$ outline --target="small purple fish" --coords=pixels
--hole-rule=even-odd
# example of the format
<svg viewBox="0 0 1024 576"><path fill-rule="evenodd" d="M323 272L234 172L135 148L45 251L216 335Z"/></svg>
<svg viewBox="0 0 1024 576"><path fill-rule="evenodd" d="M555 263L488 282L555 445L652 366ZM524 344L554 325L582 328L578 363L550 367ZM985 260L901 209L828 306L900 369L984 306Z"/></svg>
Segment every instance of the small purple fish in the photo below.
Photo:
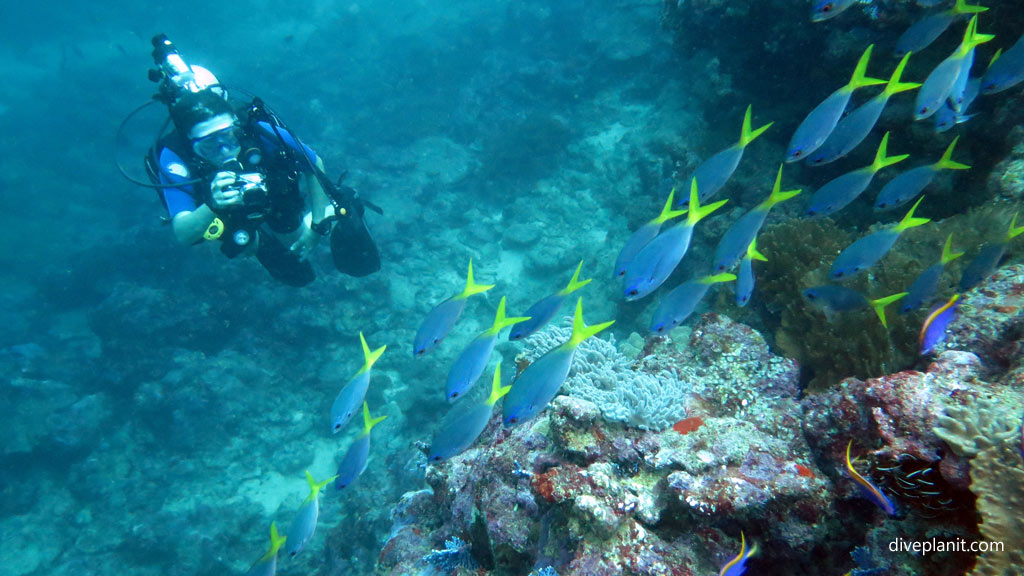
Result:
<svg viewBox="0 0 1024 576"><path fill-rule="evenodd" d="M933 349L945 339L947 328L956 317L956 312L959 305L959 294L955 294L949 301L933 310L924 323L919 337L920 343L920 354L924 355L931 353Z"/></svg>

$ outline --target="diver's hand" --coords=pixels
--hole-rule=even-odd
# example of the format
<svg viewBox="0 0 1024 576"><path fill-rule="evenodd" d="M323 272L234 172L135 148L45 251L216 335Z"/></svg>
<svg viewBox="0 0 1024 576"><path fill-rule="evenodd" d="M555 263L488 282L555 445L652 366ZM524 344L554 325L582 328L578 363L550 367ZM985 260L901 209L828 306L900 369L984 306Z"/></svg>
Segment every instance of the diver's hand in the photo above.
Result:
<svg viewBox="0 0 1024 576"><path fill-rule="evenodd" d="M300 260L307 260L309 256L320 240L321 236L315 232L307 225L303 225L301 236L290 246L290 250L298 254Z"/></svg>
<svg viewBox="0 0 1024 576"><path fill-rule="evenodd" d="M238 188L230 187L237 181L237 176L234 172L226 171L221 171L216 174L211 182L211 208L216 211L225 209L234 206L242 205L244 200Z"/></svg>

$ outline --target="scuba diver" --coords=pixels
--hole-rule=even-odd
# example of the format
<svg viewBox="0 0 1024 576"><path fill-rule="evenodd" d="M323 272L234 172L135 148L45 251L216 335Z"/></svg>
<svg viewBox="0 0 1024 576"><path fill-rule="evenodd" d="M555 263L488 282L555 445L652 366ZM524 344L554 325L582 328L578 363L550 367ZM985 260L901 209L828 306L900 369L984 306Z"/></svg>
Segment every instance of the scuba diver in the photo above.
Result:
<svg viewBox="0 0 1024 576"><path fill-rule="evenodd" d="M153 99L168 106L169 116L144 161L151 185L159 191L177 240L188 245L215 240L228 258L252 253L273 278L292 286L305 286L316 278L308 257L321 238L330 235L332 259L339 271L356 277L371 274L380 268L380 255L363 219L365 207L381 211L358 196L356 190L328 180L320 156L300 141L258 97L239 103L231 99L226 88L204 67L187 65L164 34L152 38L155 70L150 70L150 79L160 85Z"/></svg>

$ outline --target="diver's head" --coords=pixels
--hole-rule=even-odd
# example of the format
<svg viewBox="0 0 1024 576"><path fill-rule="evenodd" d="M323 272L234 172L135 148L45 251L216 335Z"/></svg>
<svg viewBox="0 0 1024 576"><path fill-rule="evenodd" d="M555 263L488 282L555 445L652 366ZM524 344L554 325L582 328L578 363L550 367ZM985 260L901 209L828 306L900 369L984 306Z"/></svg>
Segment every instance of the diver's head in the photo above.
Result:
<svg viewBox="0 0 1024 576"><path fill-rule="evenodd" d="M236 157L240 151L239 133L239 121L230 105L222 96L209 89L193 93L185 93L175 101L170 110L171 117L178 131L188 139L195 153L213 164L219 165Z"/></svg>

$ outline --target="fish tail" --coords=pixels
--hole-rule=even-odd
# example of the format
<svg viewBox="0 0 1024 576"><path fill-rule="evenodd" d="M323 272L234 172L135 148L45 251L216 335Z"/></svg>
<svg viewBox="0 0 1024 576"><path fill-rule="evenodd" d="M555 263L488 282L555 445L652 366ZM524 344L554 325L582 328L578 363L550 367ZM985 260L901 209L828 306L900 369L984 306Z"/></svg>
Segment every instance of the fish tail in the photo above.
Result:
<svg viewBox="0 0 1024 576"><path fill-rule="evenodd" d="M733 281L737 279L736 275L729 273L720 273L720 274L705 276L696 280L700 283L705 284L712 284Z"/></svg>
<svg viewBox="0 0 1024 576"><path fill-rule="evenodd" d="M875 85L886 84L886 80L871 78L866 76L867 68L871 53L873 49L873 44L868 46L860 58L849 82L844 88L848 91L852 91L858 88Z"/></svg>
<svg viewBox="0 0 1024 576"><path fill-rule="evenodd" d="M574 348L588 338L595 335L614 324L614 320L591 326L587 326L584 322L582 312L582 297L577 302L574 316L572 336L566 345L570 348Z"/></svg>
<svg viewBox="0 0 1024 576"><path fill-rule="evenodd" d="M501 386L501 362L499 361L496 366L492 382L492 386L490 395L487 401L487 405L493 406L499 400L507 394L511 390L511 386Z"/></svg>
<svg viewBox="0 0 1024 576"><path fill-rule="evenodd" d="M780 164L776 179L770 197L755 208L766 212L772 208L776 204L794 197L801 193L800 189L785 191L781 191L781 179L784 164Z"/></svg>
<svg viewBox="0 0 1024 576"><path fill-rule="evenodd" d="M935 169L964 170L968 169L971 167L965 164L959 163L951 160L952 154L959 137L960 136L956 136L947 148L941 158L935 165Z"/></svg>
<svg viewBox="0 0 1024 576"><path fill-rule="evenodd" d="M905 82L900 82L901 76L912 53L906 53L896 68L888 82L885 89L885 93L890 96L898 93L915 89L921 86L921 83Z"/></svg>
<svg viewBox="0 0 1024 576"><path fill-rule="evenodd" d="M988 7L977 5L967 5L965 0L956 0L956 4L952 9L952 13L959 15L964 14L971 14L983 12L988 10Z"/></svg>
<svg viewBox="0 0 1024 576"><path fill-rule="evenodd" d="M986 70L991 69L992 66L1002 54L1003 50L1000 47L994 54L990 60L988 66Z"/></svg>
<svg viewBox="0 0 1024 576"><path fill-rule="evenodd" d="M675 186L673 187L665 204L660 212L659 216L652 220L650 224L659 225L667 221L683 215L688 211L686 209L680 210L671 210L674 203Z"/></svg>
<svg viewBox="0 0 1024 576"><path fill-rule="evenodd" d="M476 294L482 293L494 287L494 285L484 285L475 283L473 273L472 259L470 258L467 276L467 281L465 289L454 298L457 299L464 299Z"/></svg>
<svg viewBox="0 0 1024 576"><path fill-rule="evenodd" d="M336 479L336 475L329 478L321 482L317 482L309 471L306 469L305 474L310 489L310 493L305 500L306 503L315 499L322 488L328 485Z"/></svg>
<svg viewBox="0 0 1024 576"><path fill-rule="evenodd" d="M994 39L996 35L988 34L981 34L977 33L977 15L972 17L971 22L968 27L968 31L965 35L964 45L965 49L962 51L965 53L979 45L990 41Z"/></svg>
<svg viewBox="0 0 1024 576"><path fill-rule="evenodd" d="M901 299L909 294L908 292L904 292L869 301L870 305L878 316L884 328L888 328L885 312L885 307Z"/></svg>
<svg viewBox="0 0 1024 576"><path fill-rule="evenodd" d="M942 265L945 265L964 255L964 252L953 252L952 247L952 233L947 236L947 238L942 253L941 259L940 261Z"/></svg>
<svg viewBox="0 0 1024 576"><path fill-rule="evenodd" d="M917 218L913 216L914 213L919 204L923 201L924 196L921 196L896 227L896 232L901 232L910 228L920 226L930 221L930 219L924 218Z"/></svg>
<svg viewBox="0 0 1024 576"><path fill-rule="evenodd" d="M1024 233L1024 225L1018 227L1016 224L1019 212L1014 214L1011 223L1006 236L1006 241L1008 242L1014 238Z"/></svg>
<svg viewBox="0 0 1024 576"><path fill-rule="evenodd" d="M747 255L751 260L768 261L768 259L760 252L756 248L756 237L750 244L747 249Z"/></svg>
<svg viewBox="0 0 1024 576"><path fill-rule="evenodd" d="M363 401L363 410L364 426L362 435L364 436L369 434L372 428L387 418L389 416L385 415L375 417L371 417L367 402Z"/></svg>
<svg viewBox="0 0 1024 576"><path fill-rule="evenodd" d="M360 372L361 373L365 372L371 369L375 362L379 359L386 349L386 345L375 350L371 351L362 332L359 333L359 334L364 356L364 364Z"/></svg>
<svg viewBox="0 0 1024 576"><path fill-rule="evenodd" d="M490 335L497 335L503 329L507 327L530 319L530 317L506 317L506 298L504 295L500 300L493 325L484 333Z"/></svg>
<svg viewBox="0 0 1024 576"><path fill-rule="evenodd" d="M752 105L748 105L744 117L739 144L741 148L745 147L769 128L774 122L771 122L755 130L751 130L751 125Z"/></svg>
<svg viewBox="0 0 1024 576"><path fill-rule="evenodd" d="M270 546L267 552L256 562L267 562L276 556L279 550L284 544L288 537L280 535L275 522L272 522L270 529Z"/></svg>
<svg viewBox="0 0 1024 576"><path fill-rule="evenodd" d="M712 213L727 202L728 200L719 201L706 206L700 206L699 202L698 185L695 177L691 182L690 200L688 218L688 223L692 226L704 218Z"/></svg>
<svg viewBox="0 0 1024 576"><path fill-rule="evenodd" d="M578 280L583 262L583 260L581 260L567 286L560 291L559 294L564 296L572 293L590 283L592 279ZM672 200L670 196L669 202L670 204Z"/></svg>
<svg viewBox="0 0 1024 576"><path fill-rule="evenodd" d="M886 132L880 144L871 167L872 172L876 172L886 167L893 165L902 161L909 157L908 154L893 156L887 156L887 146L890 133Z"/></svg>

